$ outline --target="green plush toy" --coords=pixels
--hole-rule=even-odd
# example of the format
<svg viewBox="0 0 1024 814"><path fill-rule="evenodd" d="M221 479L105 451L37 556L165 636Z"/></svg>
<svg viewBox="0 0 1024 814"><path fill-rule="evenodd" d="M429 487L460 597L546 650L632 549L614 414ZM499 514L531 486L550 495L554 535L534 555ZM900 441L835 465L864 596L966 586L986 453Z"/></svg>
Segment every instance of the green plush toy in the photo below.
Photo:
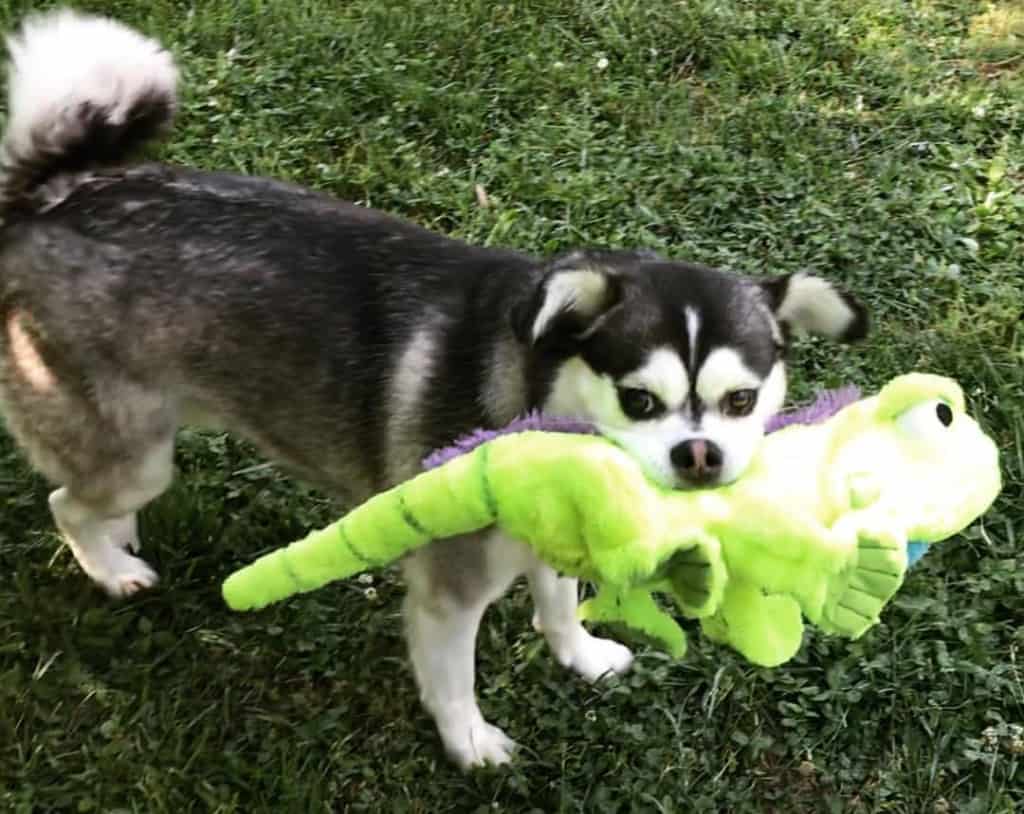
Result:
<svg viewBox="0 0 1024 814"><path fill-rule="evenodd" d="M736 649L756 665L773 666L792 658L801 643L804 617L823 631L856 638L878 621L879 613L904 580L908 542L934 543L959 532L989 508L1001 489L997 448L966 413L962 391L954 381L936 376L911 373L894 379L875 396L852 402L821 423L789 426L767 436L746 473L733 484L700 491L669 490L653 483L629 455L601 436L565 432L523 431L497 436L366 502L329 527L267 555L230 576L222 587L227 604L235 610L255 609L337 579L387 565L427 542L494 526L529 544L551 567L596 583L596 595L580 607L584 619L623 623L654 638L678 657L685 651L685 637L677 622L654 601L654 592L669 595L683 616L700 619L705 634Z"/></svg>

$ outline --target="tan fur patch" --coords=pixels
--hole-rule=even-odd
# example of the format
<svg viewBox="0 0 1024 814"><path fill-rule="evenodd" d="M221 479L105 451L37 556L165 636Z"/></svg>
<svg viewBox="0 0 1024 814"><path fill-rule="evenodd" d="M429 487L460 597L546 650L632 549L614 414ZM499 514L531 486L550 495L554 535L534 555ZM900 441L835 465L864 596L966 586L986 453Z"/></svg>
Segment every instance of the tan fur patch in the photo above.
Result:
<svg viewBox="0 0 1024 814"><path fill-rule="evenodd" d="M14 312L9 317L6 325L11 359L15 367L31 387L42 393L52 392L56 385L56 379L51 370L47 367L30 335L23 324L27 316L21 312Z"/></svg>

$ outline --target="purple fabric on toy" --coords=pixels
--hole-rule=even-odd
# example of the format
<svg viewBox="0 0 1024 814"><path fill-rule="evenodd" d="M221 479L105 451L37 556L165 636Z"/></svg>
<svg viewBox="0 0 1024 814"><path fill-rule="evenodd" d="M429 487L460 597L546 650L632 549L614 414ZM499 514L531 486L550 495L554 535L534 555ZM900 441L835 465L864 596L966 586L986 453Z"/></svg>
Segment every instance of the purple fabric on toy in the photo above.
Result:
<svg viewBox="0 0 1024 814"><path fill-rule="evenodd" d="M428 470L439 466L456 457L470 452L477 447L499 436L532 431L543 431L576 434L597 434L597 430L590 423L574 419L554 416L545 416L538 412L532 412L497 430L489 430L479 429L456 440L452 445L435 450L423 460L423 467Z"/></svg>
<svg viewBox="0 0 1024 814"><path fill-rule="evenodd" d="M810 425L820 423L828 419L850 404L858 400L861 396L860 390L855 386L850 385L841 388L819 392L814 402L806 406L779 413L769 419L766 425L766 432L771 433L790 425L797 424Z"/></svg>
<svg viewBox="0 0 1024 814"><path fill-rule="evenodd" d="M584 421L554 416L545 416L538 412L532 412L498 430L477 430L456 440L453 444L436 450L426 457L423 462L424 469L433 469L456 457L470 452L477 447L499 436L531 431L544 431L577 434L599 434L594 426ZM826 420L861 397L860 392L854 385L841 388L820 392L813 403L806 406L777 414L768 420L766 432L773 432L793 424L815 424Z"/></svg>

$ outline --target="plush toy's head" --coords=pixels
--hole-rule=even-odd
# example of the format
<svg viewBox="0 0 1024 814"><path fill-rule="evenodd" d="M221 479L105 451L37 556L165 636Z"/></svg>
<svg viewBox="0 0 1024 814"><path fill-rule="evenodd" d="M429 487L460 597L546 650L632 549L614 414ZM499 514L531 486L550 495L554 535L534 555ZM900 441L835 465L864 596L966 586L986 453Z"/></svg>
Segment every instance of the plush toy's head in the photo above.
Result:
<svg viewBox="0 0 1024 814"><path fill-rule="evenodd" d="M934 543L960 531L990 505L1001 489L997 447L966 412L963 393L957 383L944 377L911 373L892 380L877 395L850 406L838 417L828 473L836 504L858 509L874 506L899 519L910 539Z"/></svg>

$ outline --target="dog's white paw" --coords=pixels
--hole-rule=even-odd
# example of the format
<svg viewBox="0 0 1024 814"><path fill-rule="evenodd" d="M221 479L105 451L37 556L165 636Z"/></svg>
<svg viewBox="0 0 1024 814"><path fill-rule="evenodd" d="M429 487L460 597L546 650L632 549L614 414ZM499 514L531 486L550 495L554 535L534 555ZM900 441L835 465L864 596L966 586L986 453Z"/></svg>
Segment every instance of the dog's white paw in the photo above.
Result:
<svg viewBox="0 0 1024 814"><path fill-rule="evenodd" d="M138 554L141 549L141 544L134 523L132 523L130 535L123 538L123 548L133 554Z"/></svg>
<svg viewBox="0 0 1024 814"><path fill-rule="evenodd" d="M90 559L86 563L79 560L87 574L109 594L116 598L128 597L144 589L152 587L158 582L158 575L144 560L129 553L118 546L111 545L106 547L100 552L90 551Z"/></svg>
<svg viewBox="0 0 1024 814"><path fill-rule="evenodd" d="M105 534L114 544L135 554L139 553L141 546L139 538L137 517L134 513L105 523Z"/></svg>
<svg viewBox="0 0 1024 814"><path fill-rule="evenodd" d="M146 562L130 553L139 551L137 515L133 512L114 519L99 519L85 507L71 498L66 488L62 487L51 494L49 500L55 521L72 553L84 572L106 592L116 598L127 597L158 583L158 575Z"/></svg>
<svg viewBox="0 0 1024 814"><path fill-rule="evenodd" d="M510 763L518 745L504 733L501 729L486 722L478 711L461 721L455 721L438 726L446 751L461 769L468 770L488 766L498 766Z"/></svg>
<svg viewBox="0 0 1024 814"><path fill-rule="evenodd" d="M560 664L571 669L589 682L595 682L603 678L619 675L627 671L632 664L633 654L628 648L618 642L593 636L580 627L571 637L557 645L552 643L554 653Z"/></svg>

